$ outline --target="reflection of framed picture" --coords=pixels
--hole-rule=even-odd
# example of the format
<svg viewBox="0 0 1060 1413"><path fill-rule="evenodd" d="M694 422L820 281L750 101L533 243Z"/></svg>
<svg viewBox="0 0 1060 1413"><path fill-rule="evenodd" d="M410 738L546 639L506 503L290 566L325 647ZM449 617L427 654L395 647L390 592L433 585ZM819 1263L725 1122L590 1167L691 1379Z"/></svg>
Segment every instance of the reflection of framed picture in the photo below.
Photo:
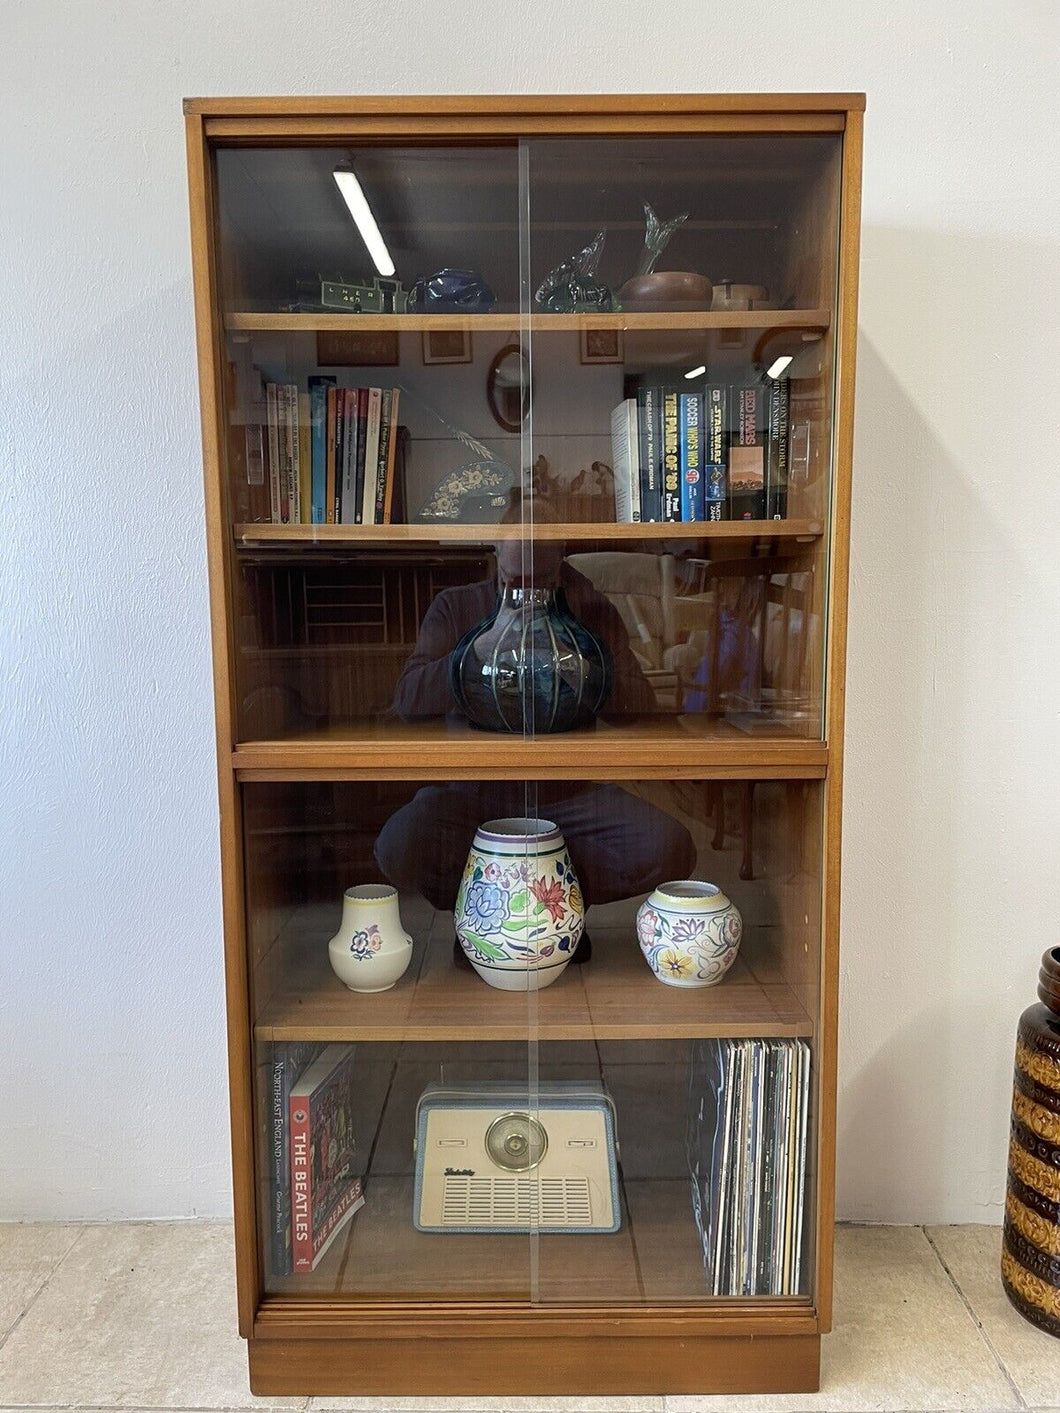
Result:
<svg viewBox="0 0 1060 1413"><path fill-rule="evenodd" d="M622 330L615 328L594 329L590 328L580 330L580 363L585 364L621 364L624 360Z"/></svg>
<svg viewBox="0 0 1060 1413"><path fill-rule="evenodd" d="M422 335L422 357L424 365L445 364L464 364L472 362L472 337L470 331L437 329L439 330L425 330Z"/></svg>
<svg viewBox="0 0 1060 1413"><path fill-rule="evenodd" d="M399 335L397 330L320 330L317 334L317 362L319 366L398 366L400 362L399 349Z"/></svg>

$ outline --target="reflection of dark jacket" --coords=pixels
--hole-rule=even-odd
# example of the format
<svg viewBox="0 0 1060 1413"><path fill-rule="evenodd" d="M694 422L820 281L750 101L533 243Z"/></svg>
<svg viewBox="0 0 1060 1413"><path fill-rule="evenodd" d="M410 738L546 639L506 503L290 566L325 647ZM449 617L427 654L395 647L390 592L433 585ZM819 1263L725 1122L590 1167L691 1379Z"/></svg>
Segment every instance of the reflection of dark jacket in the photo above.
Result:
<svg viewBox="0 0 1060 1413"><path fill-rule="evenodd" d="M498 591L494 580L444 590L435 597L423 619L416 646L407 661L395 689L394 708L403 720L441 716L456 708L449 681L449 657L465 633L488 617L497 605ZM587 578L564 561L559 580L573 615L604 641L612 656L613 688L604 709L605 714L641 714L655 710L655 698L629 646L628 634L618 612L604 595L600 594Z"/></svg>

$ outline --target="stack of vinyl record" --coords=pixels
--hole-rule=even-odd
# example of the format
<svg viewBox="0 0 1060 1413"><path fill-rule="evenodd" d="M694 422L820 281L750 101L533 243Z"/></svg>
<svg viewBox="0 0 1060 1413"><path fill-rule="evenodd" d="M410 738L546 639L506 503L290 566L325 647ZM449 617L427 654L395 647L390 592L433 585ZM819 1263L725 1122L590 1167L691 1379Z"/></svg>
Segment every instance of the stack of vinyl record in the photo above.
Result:
<svg viewBox="0 0 1060 1413"><path fill-rule="evenodd" d="M700 1041L693 1047L688 1141L694 1211L702 1242L708 1291L717 1296L790 1295L804 1292L804 1232L810 1065L810 1051L806 1042L794 1038Z"/></svg>

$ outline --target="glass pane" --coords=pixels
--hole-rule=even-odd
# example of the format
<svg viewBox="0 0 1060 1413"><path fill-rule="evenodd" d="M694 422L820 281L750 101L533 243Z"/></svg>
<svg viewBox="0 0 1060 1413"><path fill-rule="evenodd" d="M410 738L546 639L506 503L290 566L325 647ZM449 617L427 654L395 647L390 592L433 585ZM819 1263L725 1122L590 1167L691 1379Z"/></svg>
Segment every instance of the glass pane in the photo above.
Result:
<svg viewBox="0 0 1060 1413"><path fill-rule="evenodd" d="M601 716L638 712L666 730L809 737L822 735L840 151L838 137L709 137L702 138L546 140L525 143L529 191L530 334L534 388L532 470L537 560L563 558L568 595L604 596L624 628L614 690Z"/></svg>
<svg viewBox="0 0 1060 1413"><path fill-rule="evenodd" d="M220 148L216 159L221 285L226 337L227 507L234 547L235 695L240 739L309 737L332 731L367 742L413 730L447 734L452 724L447 662L456 641L495 607L494 542L518 533L522 419L528 393L520 350L517 148L513 146L343 146L303 148ZM365 235L364 210L347 202L352 177L384 249L377 262ZM480 527L507 522L484 539Z"/></svg>
<svg viewBox="0 0 1060 1413"><path fill-rule="evenodd" d="M713 1296L700 1227L721 1208L712 1161L725 1150L715 1127L731 1121L713 1102L719 1039L767 1041L760 1058L776 1067L781 1050L801 1050L810 1066L817 1023L821 823L820 782L531 782L529 799L560 831L585 900L592 959L563 965L543 989L508 991L486 983L491 947L473 955L479 976L454 944L454 905L472 839L483 880L464 910L488 944L497 923L571 912L571 888L552 889L545 844L504 846L529 798L522 782L468 781L445 784L267 783L245 785L247 894L258 1068L262 1240L268 1288L400 1299L412 1295L538 1300L699 1301ZM331 1113L309 1117L308 1172L323 1192L322 1224L357 1179L365 1201L304 1269L289 1270L284 1179L294 1155L276 1148L278 1114L295 1120L287 1084L311 1071L328 1049L349 1066ZM656 938L638 912L653 887L681 877L710 881L738 908L744 926L737 953L707 945L701 915L671 916L667 938ZM812 1172L798 1142L790 1149L789 1227L802 1206L803 1265L782 1293L809 1293ZM388 983L392 940L381 895L397 890L401 925L413 940L391 990L349 991L334 968L359 987ZM727 1197L724 1210L756 1210L764 1232L780 1211L776 1189L760 1167L747 1172L744 1198ZM713 965L728 965L722 981L698 990L674 985ZM552 929L529 964L549 969L558 955ZM343 901L348 886L373 884L379 896L366 906ZM807 1098L805 1151L812 1155L815 1111ZM762 1109L774 1125L794 1109ZM531 885L518 895L520 863ZM810 1096L814 1081L809 1072L798 1079Z"/></svg>

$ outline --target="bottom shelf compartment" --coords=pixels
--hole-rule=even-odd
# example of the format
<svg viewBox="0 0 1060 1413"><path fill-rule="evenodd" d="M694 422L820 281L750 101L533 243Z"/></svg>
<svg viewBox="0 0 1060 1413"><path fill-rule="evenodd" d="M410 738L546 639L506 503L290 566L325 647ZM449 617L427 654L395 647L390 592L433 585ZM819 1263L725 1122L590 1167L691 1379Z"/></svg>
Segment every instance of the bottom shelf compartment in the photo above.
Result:
<svg viewBox="0 0 1060 1413"><path fill-rule="evenodd" d="M364 1204L347 1220L312 1270L268 1277L267 1290L273 1294L393 1301L481 1301L627 1305L690 1304L717 1299L709 1284L693 1195L692 1164L703 1161L702 1134L709 1146L710 1058L717 1042L666 1042L654 1045L603 1041L541 1044L529 1055L525 1045L496 1043L358 1044L351 1048L354 1170L363 1175ZM517 1233L470 1228L440 1232L417 1229L417 1134L421 1142L421 1171L440 1173L448 1158L428 1154L418 1105L430 1086L443 1085L443 1097L480 1091L484 1081L510 1086L517 1107L539 1118L556 1149L539 1172L561 1174L580 1165L564 1155L557 1114L569 1090L582 1095L595 1089L606 1096L616 1124L614 1174L618 1206L618 1230ZM459 1130L472 1138L446 1171L471 1172L475 1144L488 1120L474 1110L459 1112ZM597 1191L607 1185L610 1150L606 1145L578 1170L590 1171ZM740 1207L757 1223L759 1198L768 1185L765 1178L738 1191ZM806 1300L813 1254L807 1237L798 1289ZM274 1270L271 1229L263 1232L267 1270ZM265 1185L261 1210L272 1211L272 1194ZM813 1191L808 1167L799 1179L803 1191ZM814 1225L806 1211L800 1230L807 1234ZM768 1225L763 1198L763 1243ZM778 1051L798 1041L775 1042Z"/></svg>

